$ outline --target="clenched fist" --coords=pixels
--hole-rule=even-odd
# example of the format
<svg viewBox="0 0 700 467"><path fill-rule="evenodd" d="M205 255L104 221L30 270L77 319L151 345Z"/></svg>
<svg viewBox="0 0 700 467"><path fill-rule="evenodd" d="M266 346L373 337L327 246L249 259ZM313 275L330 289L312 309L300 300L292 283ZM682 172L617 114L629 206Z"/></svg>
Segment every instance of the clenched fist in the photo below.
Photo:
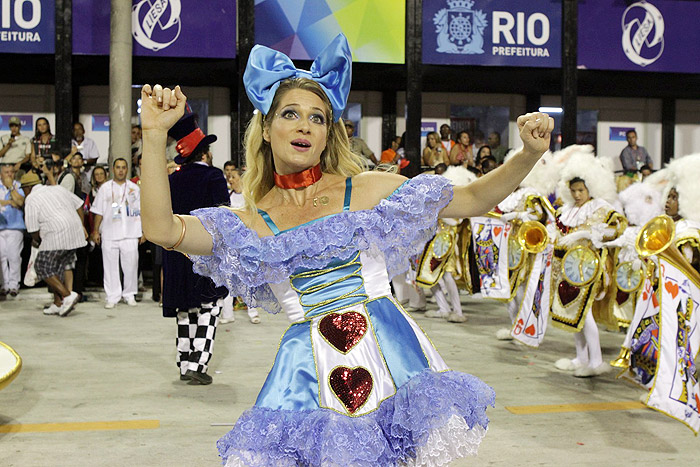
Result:
<svg viewBox="0 0 700 467"><path fill-rule="evenodd" d="M142 101L141 108L141 121L143 130L158 130L167 131L184 115L187 98L182 92L179 85L172 90L165 88L157 84L152 87L147 84L142 87L141 97Z"/></svg>

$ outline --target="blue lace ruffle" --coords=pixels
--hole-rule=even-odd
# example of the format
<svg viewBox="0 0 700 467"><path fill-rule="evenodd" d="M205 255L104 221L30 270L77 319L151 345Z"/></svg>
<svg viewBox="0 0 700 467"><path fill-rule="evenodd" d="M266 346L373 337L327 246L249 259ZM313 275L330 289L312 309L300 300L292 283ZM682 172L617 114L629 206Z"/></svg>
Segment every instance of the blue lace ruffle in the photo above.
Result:
<svg viewBox="0 0 700 467"><path fill-rule="evenodd" d="M191 256L194 272L211 278L217 286L225 286L233 295L240 296L250 306L263 308L272 313L280 312L280 308L268 284L284 282L298 268L316 269L324 267L335 258L344 258L358 250L376 249L383 253L390 277L407 270L409 258L420 252L435 232L438 214L452 199L452 188L448 179L438 176L420 175L406 182L391 195L369 210L342 212L325 219L274 236L260 238L256 232L246 227L237 215L225 208L206 208L193 211L213 238L213 256Z"/></svg>
<svg viewBox="0 0 700 467"><path fill-rule="evenodd" d="M231 456L238 458L244 465L255 466L284 465L301 465L316 466L323 465L384 466L395 465L414 457L418 448L424 446L431 431L443 427L452 416L463 417L470 428L477 426L487 428L486 408L495 404L494 390L473 375L451 371L441 373L425 370L398 389L394 396L384 401L376 411L360 417L349 417L327 409L308 411L285 411L254 407L243 413L232 430L218 441L217 446L224 463Z"/></svg>

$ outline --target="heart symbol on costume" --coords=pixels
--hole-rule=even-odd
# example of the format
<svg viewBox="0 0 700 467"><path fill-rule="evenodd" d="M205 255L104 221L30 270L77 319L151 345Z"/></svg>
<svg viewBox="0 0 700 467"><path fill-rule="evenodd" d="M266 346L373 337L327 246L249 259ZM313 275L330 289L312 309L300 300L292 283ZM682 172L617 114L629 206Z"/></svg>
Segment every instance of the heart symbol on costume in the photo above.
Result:
<svg viewBox="0 0 700 467"><path fill-rule="evenodd" d="M362 407L368 398L373 388L373 383L371 375L369 371L362 367L351 368L339 366L332 371L329 378L329 383L332 390L336 396L343 404L348 412L352 414Z"/></svg>
<svg viewBox="0 0 700 467"><path fill-rule="evenodd" d="M643 299L644 301L648 300L648 296L649 296L647 292L645 291L643 294Z"/></svg>
<svg viewBox="0 0 700 467"><path fill-rule="evenodd" d="M580 292L580 288L572 285L565 281L561 281L558 287L558 292L562 305L566 306L577 298Z"/></svg>
<svg viewBox="0 0 700 467"><path fill-rule="evenodd" d="M435 258L431 258L430 263L430 271L433 272L441 265L441 261Z"/></svg>
<svg viewBox="0 0 700 467"><path fill-rule="evenodd" d="M499 236L502 231L502 227L496 227L493 229L495 236Z"/></svg>
<svg viewBox="0 0 700 467"><path fill-rule="evenodd" d="M621 290L618 290L616 296L616 302L619 306L623 304L629 299L630 295L630 294Z"/></svg>
<svg viewBox="0 0 700 467"><path fill-rule="evenodd" d="M534 324L532 324L525 329L525 334L532 337L533 336L535 335L535 328Z"/></svg>
<svg viewBox="0 0 700 467"><path fill-rule="evenodd" d="M367 321L362 314L355 312L348 312L341 314L335 313L331 313L325 316L319 323L319 331L324 338L334 347L339 351L344 354L348 352L360 341L367 331Z"/></svg>
<svg viewBox="0 0 700 467"><path fill-rule="evenodd" d="M665 288L667 291L675 299L678 294L679 290L679 288L678 284L669 281L665 283Z"/></svg>
<svg viewBox="0 0 700 467"><path fill-rule="evenodd" d="M522 331L522 327L524 324L523 320L522 319L518 319L517 323L513 331L513 332L515 335L519 335Z"/></svg>

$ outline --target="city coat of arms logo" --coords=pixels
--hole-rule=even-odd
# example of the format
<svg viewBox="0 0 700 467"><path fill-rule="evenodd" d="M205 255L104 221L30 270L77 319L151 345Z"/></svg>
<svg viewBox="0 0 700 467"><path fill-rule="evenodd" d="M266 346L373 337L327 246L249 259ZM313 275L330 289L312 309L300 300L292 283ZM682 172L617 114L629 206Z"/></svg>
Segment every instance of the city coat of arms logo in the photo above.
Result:
<svg viewBox="0 0 700 467"><path fill-rule="evenodd" d="M455 54L483 54L483 37L484 29L488 25L487 16L480 10L473 10L474 0L447 0L448 8L440 9L434 16L433 21L436 27L437 39L437 52Z"/></svg>
<svg viewBox="0 0 700 467"><path fill-rule="evenodd" d="M181 11L181 0L141 0L132 7L132 30L133 38L143 47L155 51L163 49L174 43L180 35L181 29L180 15Z"/></svg>

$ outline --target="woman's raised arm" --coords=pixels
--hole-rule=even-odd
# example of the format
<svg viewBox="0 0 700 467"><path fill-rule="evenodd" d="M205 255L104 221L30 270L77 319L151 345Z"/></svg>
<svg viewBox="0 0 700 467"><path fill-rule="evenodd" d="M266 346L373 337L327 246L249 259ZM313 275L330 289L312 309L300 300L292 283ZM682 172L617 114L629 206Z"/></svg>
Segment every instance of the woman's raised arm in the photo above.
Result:
<svg viewBox="0 0 700 467"><path fill-rule="evenodd" d="M554 127L554 120L545 113L531 113L518 117L517 122L523 144L523 148L512 157L507 163L485 175L467 186L455 187L453 199L440 213L440 217L455 218L464 218L478 216L489 211L516 189L540 158L549 148L552 131Z"/></svg>
<svg viewBox="0 0 700 467"><path fill-rule="evenodd" d="M141 213L143 232L147 239L166 248L170 248L177 244L176 250L187 254L210 255L212 251L212 237L195 216L173 216L169 183L167 175L165 151L168 131L184 114L187 99L178 85L172 90L156 85L152 88L149 84L143 86L141 96L141 118L143 133L143 147L141 167Z"/></svg>

